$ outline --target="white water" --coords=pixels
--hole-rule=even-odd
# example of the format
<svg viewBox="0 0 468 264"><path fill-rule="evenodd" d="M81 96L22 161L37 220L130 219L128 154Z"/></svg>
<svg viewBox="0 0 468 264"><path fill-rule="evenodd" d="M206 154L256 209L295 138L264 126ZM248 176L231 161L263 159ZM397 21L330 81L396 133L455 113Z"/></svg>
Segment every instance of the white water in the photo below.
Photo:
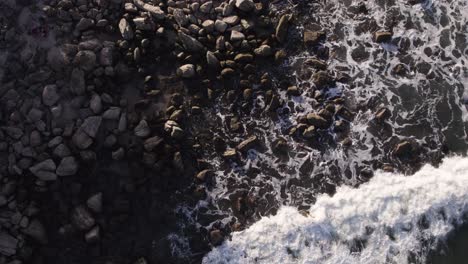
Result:
<svg viewBox="0 0 468 264"><path fill-rule="evenodd" d="M445 159L438 169L428 165L412 176L379 172L371 181L354 189L346 186L338 188L336 194L332 197L326 195L318 197L317 201L308 212L308 217L291 207L284 207L274 216L263 218L246 230L231 234L233 239L214 249L204 258L203 263L318 263L322 264L333 263L407 263L411 253L418 255L418 262L424 260L424 254L429 248L421 241L432 241L443 238L458 225L462 223L464 213L468 212L468 158L454 157ZM366 245L360 253L351 253L349 243L357 238L367 240ZM418 225L424 215L430 226L426 230ZM388 236L391 231L393 240Z"/></svg>

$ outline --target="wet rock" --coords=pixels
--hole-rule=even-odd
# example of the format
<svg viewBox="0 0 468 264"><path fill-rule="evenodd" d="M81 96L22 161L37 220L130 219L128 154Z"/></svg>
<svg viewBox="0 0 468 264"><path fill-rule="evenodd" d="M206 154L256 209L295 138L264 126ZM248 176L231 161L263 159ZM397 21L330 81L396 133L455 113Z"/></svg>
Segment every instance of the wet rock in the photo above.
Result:
<svg viewBox="0 0 468 264"><path fill-rule="evenodd" d="M1 254L5 256L10 256L15 255L17 250L18 244L18 240L14 237L3 231L0 231L0 254Z"/></svg>
<svg viewBox="0 0 468 264"><path fill-rule="evenodd" d="M196 67L192 64L185 64L177 69L177 75L183 78L190 78L194 77L196 73L195 68Z"/></svg>
<svg viewBox="0 0 468 264"><path fill-rule="evenodd" d="M196 39L182 32L181 31L178 35L181 42L184 48L189 51L194 52L200 51L204 49L204 46Z"/></svg>
<svg viewBox="0 0 468 264"><path fill-rule="evenodd" d="M393 33L388 31L379 31L374 33L374 40L378 43L388 42L392 39Z"/></svg>
<svg viewBox="0 0 468 264"><path fill-rule="evenodd" d="M328 128L329 126L329 122L324 118L317 114L313 113L309 113L307 116L307 120L309 124L317 128Z"/></svg>
<svg viewBox="0 0 468 264"><path fill-rule="evenodd" d="M42 94L42 98L44 105L48 106L52 106L53 105L58 101L60 97L57 90L57 86L55 85L46 85L43 90Z"/></svg>
<svg viewBox="0 0 468 264"><path fill-rule="evenodd" d="M304 60L304 65L310 66L316 69L321 70L326 70L327 68L327 64L323 61L313 58L309 59L308 58L305 62Z"/></svg>
<svg viewBox="0 0 468 264"><path fill-rule="evenodd" d="M211 232L210 230L209 236L211 244L215 245L213 246L217 246L219 245L223 242L224 238L224 237L223 233L219 230L212 230Z"/></svg>
<svg viewBox="0 0 468 264"><path fill-rule="evenodd" d="M79 229L84 231L88 230L94 226L95 224L95 220L89 211L83 206L77 206L73 211L71 215L71 220L74 225Z"/></svg>
<svg viewBox="0 0 468 264"><path fill-rule="evenodd" d="M236 2L235 4L237 8L245 12L249 12L253 10L255 7L255 3L251 0L236 0Z"/></svg>
<svg viewBox="0 0 468 264"><path fill-rule="evenodd" d="M248 138L240 143L237 147L238 150L241 151L246 151L251 148L255 146L255 145L259 143L257 136L252 136Z"/></svg>
<svg viewBox="0 0 468 264"><path fill-rule="evenodd" d="M280 20L276 28L276 32L275 34L276 38L280 43L284 42L287 35L288 30L290 21L292 17L293 16L286 14L288 15L283 15L280 19Z"/></svg>
<svg viewBox="0 0 468 264"><path fill-rule="evenodd" d="M70 176L75 175L78 169L78 165L77 161L74 157L70 156L71 157L66 157L62 159L56 171L56 174L59 176Z"/></svg>
<svg viewBox="0 0 468 264"><path fill-rule="evenodd" d="M23 231L23 233L31 237L40 243L45 244L48 242L46 231L42 223L36 219L33 219L29 224Z"/></svg>
<svg viewBox="0 0 468 264"><path fill-rule="evenodd" d="M196 177L197 179L202 182L209 181L211 177L212 177L214 176L214 172L212 170L206 169L201 171L196 175Z"/></svg>
<svg viewBox="0 0 468 264"><path fill-rule="evenodd" d="M233 160L231 159L236 159L238 154L236 149L230 149L228 150L227 150L222 154L223 158Z"/></svg>
<svg viewBox="0 0 468 264"><path fill-rule="evenodd" d="M37 177L41 180L46 181L52 181L57 179L57 175L55 174L56 166L53 160L52 159L48 159L38 163L30 168L31 173Z"/></svg>
<svg viewBox="0 0 468 264"><path fill-rule="evenodd" d="M318 44L326 38L326 36L325 32L321 31L312 31L306 30L304 33L304 39L303 37L304 44L308 45L309 46L314 46Z"/></svg>
<svg viewBox="0 0 468 264"><path fill-rule="evenodd" d="M408 141L404 141L398 144L397 144L393 150L393 154L401 158L403 157L407 157L411 156L412 152L413 152L413 148L410 142Z"/></svg>
<svg viewBox="0 0 468 264"><path fill-rule="evenodd" d="M261 45L260 47L254 50L255 55L262 57L267 57L272 55L273 53L273 52L272 48L268 45Z"/></svg>
<svg viewBox="0 0 468 264"><path fill-rule="evenodd" d="M102 196L103 196L101 192L98 193L93 195L87 200L87 206L93 211L97 213L103 212L102 211L102 204L103 206Z"/></svg>
<svg viewBox="0 0 468 264"><path fill-rule="evenodd" d="M379 122L383 122L387 119L391 117L391 113L389 109L386 108L382 108L378 110L375 115L375 119Z"/></svg>
<svg viewBox="0 0 468 264"><path fill-rule="evenodd" d="M359 44L356 48L352 50L351 55L351 56L355 61L360 62L364 61L368 59L370 55L369 53L364 46Z"/></svg>
<svg viewBox="0 0 468 264"><path fill-rule="evenodd" d="M287 91L287 95L294 96L300 96L301 94L301 93L298 87L296 86L292 86L288 87Z"/></svg>
<svg viewBox="0 0 468 264"><path fill-rule="evenodd" d="M314 137L315 133L316 130L314 126L309 126L303 131L302 135L303 137L309 139Z"/></svg>
<svg viewBox="0 0 468 264"><path fill-rule="evenodd" d="M151 131L146 120L141 120L137 126L135 127L134 132L135 136L142 138L148 137L151 133Z"/></svg>
<svg viewBox="0 0 468 264"><path fill-rule="evenodd" d="M119 30L123 39L128 40L129 40L133 39L134 35L134 34L133 30L131 26L125 18L122 18L119 23Z"/></svg>
<svg viewBox="0 0 468 264"><path fill-rule="evenodd" d="M329 75L326 71L320 71L314 74L313 74L312 78L314 83L319 89L333 84L333 77Z"/></svg>

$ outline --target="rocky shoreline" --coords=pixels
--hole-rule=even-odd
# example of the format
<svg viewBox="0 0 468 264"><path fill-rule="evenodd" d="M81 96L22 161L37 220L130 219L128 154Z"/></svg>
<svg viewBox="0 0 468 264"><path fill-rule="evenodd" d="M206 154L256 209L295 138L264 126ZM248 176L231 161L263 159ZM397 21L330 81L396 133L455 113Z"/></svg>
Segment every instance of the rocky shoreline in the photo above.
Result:
<svg viewBox="0 0 468 264"><path fill-rule="evenodd" d="M0 2L0 102L0 181L0 263L187 263L173 256L166 237L179 226L174 209L181 202L193 205L206 198L206 192L215 182L214 168L207 157L214 155L225 161L242 163L251 148L263 149L263 139L241 121L243 116L255 113L275 120L290 103L281 99L281 92L292 98L307 92L307 96L316 100L315 111L302 114L285 134L309 147L322 148L332 145L351 147L352 141L348 136L350 123L359 109L351 109L343 95L329 97L324 93L337 82L348 83L351 78L345 73L326 70L331 51L322 45L329 35L326 29L313 27L298 29L296 20L302 16L284 7L281 1L232 0L228 1L58 0L28 1L28 0ZM213 246L219 245L231 231L242 229L254 219L256 198L244 194L232 200L236 220L230 223L217 223L207 228L189 227L191 251L200 253L189 257L196 262ZM420 147L416 141L394 139L388 144L391 159L357 169L367 179L374 168L395 169L389 164L396 160L400 169L414 169L421 160ZM315 56L302 62L297 79L312 80L313 87L299 87L282 64L299 46L309 49ZM387 138L385 121L393 114L386 107L373 107L375 128ZM277 157L288 156L288 141L279 136L273 143L273 151ZM213 107L221 107L229 118L220 122L233 137L222 135L216 115L211 113ZM392 41L391 28L374 30L376 43ZM314 162L308 161L300 167L301 172L307 173ZM356 8L355 13L365 12L365 6ZM326 188L322 192L334 192Z"/></svg>

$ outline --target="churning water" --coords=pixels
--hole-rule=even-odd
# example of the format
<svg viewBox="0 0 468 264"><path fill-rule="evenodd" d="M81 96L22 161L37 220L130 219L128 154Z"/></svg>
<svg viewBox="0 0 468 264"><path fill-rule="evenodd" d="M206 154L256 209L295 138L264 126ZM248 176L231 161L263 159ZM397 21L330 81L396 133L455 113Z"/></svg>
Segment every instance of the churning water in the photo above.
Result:
<svg viewBox="0 0 468 264"><path fill-rule="evenodd" d="M239 117L246 135L232 134L224 125L229 116L229 110L220 106L212 111L214 123L218 122L220 128L215 135L238 143L254 133L261 141L262 148L250 151L239 161L227 163L215 155L209 161L217 168L215 184L208 191L208 197L194 206L181 206L178 210L188 216L196 226L209 229L214 225L227 224L235 219L249 227L241 232L233 233L231 240L216 248L204 258L204 263L423 263L429 251L455 227L462 223L467 209L468 193L468 159L460 157L447 158L437 167L427 165L411 176L400 173L386 173L378 170L388 164L406 174L412 174L419 164L437 164L445 153L465 155L467 150L467 128L468 114L465 104L468 100L468 0L425 1L411 6L408 0L325 0L321 1L293 1L286 6L297 13L296 25L299 29L324 30L327 34L327 40L321 47L312 49L303 48L300 41L288 44L302 47L289 60L285 67L290 69L301 92L300 96L288 97L285 91L280 94L286 105L278 110L278 119L260 114L265 108L264 98L260 95L251 114ZM345 136L333 132L335 128L320 132L318 144L312 145L288 136L289 129L297 124L297 118L324 106L315 97L318 91L326 98L345 97L347 108L355 114ZM335 76L342 74L349 80L324 91L319 91L314 87L306 60L311 58L327 59L327 70ZM395 145L403 140L407 140L420 147L410 163L403 162L391 154ZM382 29L391 29L393 36L391 43L380 44L373 41L373 33ZM390 109L391 116L384 125L373 122L375 112L383 107ZM274 152L278 140L287 141L288 156L279 156ZM240 199L247 204L242 213L233 204ZM351 148L344 145L343 141L352 142Z"/></svg>

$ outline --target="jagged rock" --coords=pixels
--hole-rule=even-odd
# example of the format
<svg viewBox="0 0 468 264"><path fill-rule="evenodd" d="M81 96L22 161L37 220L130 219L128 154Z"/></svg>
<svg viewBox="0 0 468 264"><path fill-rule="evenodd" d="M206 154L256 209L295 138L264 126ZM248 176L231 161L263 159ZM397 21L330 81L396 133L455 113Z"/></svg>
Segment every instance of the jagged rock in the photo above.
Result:
<svg viewBox="0 0 468 264"><path fill-rule="evenodd" d="M55 174L56 166L53 160L52 159L48 159L43 161L42 161L31 167L29 169L33 175L44 181L52 181L57 179L57 175Z"/></svg>
<svg viewBox="0 0 468 264"><path fill-rule="evenodd" d="M207 2L201 5L199 9L202 12L207 14L210 13L211 9L212 9L213 5L212 1L207 1Z"/></svg>
<svg viewBox="0 0 468 264"><path fill-rule="evenodd" d="M252 11L255 7L255 3L251 0L236 0L236 2L235 4L237 8L245 12L247 12Z"/></svg>
<svg viewBox="0 0 468 264"><path fill-rule="evenodd" d="M48 242L46 231L42 223L36 219L33 219L29 224L22 232L27 235L31 237L40 243L45 244Z"/></svg>
<svg viewBox="0 0 468 264"><path fill-rule="evenodd" d="M92 19L86 18L81 18L79 22L77 23L76 28L79 31L84 31L94 26L94 21Z"/></svg>
<svg viewBox="0 0 468 264"><path fill-rule="evenodd" d="M326 36L325 32L321 31L308 31L308 30L304 32L304 39L303 37L304 44L313 46L319 44L320 41L324 40Z"/></svg>
<svg viewBox="0 0 468 264"><path fill-rule="evenodd" d="M231 31L230 40L233 42L240 42L244 40L245 39L245 35L242 33L238 31L234 30Z"/></svg>
<svg viewBox="0 0 468 264"><path fill-rule="evenodd" d="M185 64L177 69L177 75L178 75L183 78L190 78L194 77L196 72L195 71L195 66L192 64Z"/></svg>
<svg viewBox="0 0 468 264"><path fill-rule="evenodd" d="M86 133L88 135L93 138L95 138L98 132L102 121L102 117L100 116L92 116L87 118L86 118L83 123L80 127L80 129Z"/></svg>
<svg viewBox="0 0 468 264"><path fill-rule="evenodd" d="M224 33L226 30L228 26L228 24L224 21L220 20L216 20L214 25L216 30L217 31L221 33Z"/></svg>
<svg viewBox="0 0 468 264"><path fill-rule="evenodd" d="M181 41L184 48L189 51L194 52L200 51L204 49L204 46L196 39L182 32L181 31L178 35L180 40Z"/></svg>
<svg viewBox="0 0 468 264"><path fill-rule="evenodd" d="M99 226L95 226L95 227L88 231L85 235L85 241L88 243L94 243L99 241L100 239L100 230Z"/></svg>
<svg viewBox="0 0 468 264"><path fill-rule="evenodd" d="M209 51L207 51L206 58L208 66L213 69L219 69L220 67L220 63L219 61L213 52Z"/></svg>
<svg viewBox="0 0 468 264"><path fill-rule="evenodd" d="M75 175L78 169L78 164L75 158L71 156L70 157L66 157L62 159L56 171L56 174L59 176L70 176Z"/></svg>
<svg viewBox="0 0 468 264"><path fill-rule="evenodd" d="M186 15L182 9L176 9L173 11L173 15L176 21L179 26L183 27L187 25L189 22L189 21Z"/></svg>
<svg viewBox="0 0 468 264"><path fill-rule="evenodd" d="M71 74L70 81L70 87L73 93L78 94L76 95L81 95L85 93L86 86L85 85L85 77L84 73L81 69L77 68L74 68Z"/></svg>
<svg viewBox="0 0 468 264"><path fill-rule="evenodd" d="M330 124L329 123L326 119L317 114L313 113L309 113L307 116L307 120L309 124L317 128L328 128Z"/></svg>
<svg viewBox="0 0 468 264"><path fill-rule="evenodd" d="M134 134L138 137L144 138L150 135L151 131L146 120L142 119L139 123L135 128L134 130Z"/></svg>
<svg viewBox="0 0 468 264"><path fill-rule="evenodd" d="M66 157L71 155L71 152L69 148L64 144L60 144L54 149L53 154L54 156L59 157L61 158Z"/></svg>
<svg viewBox="0 0 468 264"><path fill-rule="evenodd" d="M80 129L76 131L72 138L73 143L80 149L85 149L89 147L93 142L93 139L84 132L84 131Z"/></svg>
<svg viewBox="0 0 468 264"><path fill-rule="evenodd" d="M229 26L233 26L239 23L240 22L240 18L239 17L234 15L235 16L229 16L222 19L222 21L229 25Z"/></svg>
<svg viewBox="0 0 468 264"><path fill-rule="evenodd" d="M276 28L276 32L275 34L276 38L280 43L284 42L287 35L288 30L290 21L292 17L288 14L286 14L281 17L279 22Z"/></svg>
<svg viewBox="0 0 468 264"><path fill-rule="evenodd" d="M125 155L125 150L121 147L115 151L114 150L111 154L113 160L117 160L118 161L123 159Z"/></svg>
<svg viewBox="0 0 468 264"><path fill-rule="evenodd" d="M125 18L122 18L119 23L119 28L122 38L126 40L129 40L133 39L134 35L134 34L133 30L131 26Z"/></svg>
<svg viewBox="0 0 468 264"><path fill-rule="evenodd" d="M95 220L89 211L83 206L77 206L73 211L71 217L72 223L79 229L84 231L88 230L94 226L95 224Z"/></svg>
<svg viewBox="0 0 468 264"><path fill-rule="evenodd" d="M43 90L42 94L42 98L44 105L48 106L52 106L53 105L58 101L60 97L57 90L57 86L55 85L46 85Z"/></svg>
<svg viewBox="0 0 468 264"><path fill-rule="evenodd" d="M248 138L240 143L237 147L238 150L241 151L245 151L249 149L250 149L257 144L258 144L258 140L257 136L252 136Z"/></svg>
<svg viewBox="0 0 468 264"><path fill-rule="evenodd" d="M374 35L374 40L378 43L389 42L391 40L393 35L392 32L385 31L381 31L379 32L375 32Z"/></svg>
<svg viewBox="0 0 468 264"><path fill-rule="evenodd" d="M87 206L92 210L97 213L103 212L102 211L102 202L103 204L102 197L102 193L100 192L91 196L87 201Z"/></svg>
<svg viewBox="0 0 468 264"><path fill-rule="evenodd" d="M165 14L164 12L160 7L156 6L146 3L141 0L134 0L133 2L138 8L148 12L155 18L159 20L160 20L164 19L166 15Z"/></svg>
<svg viewBox="0 0 468 264"><path fill-rule="evenodd" d="M203 30L204 28L207 33L211 33L213 32L215 27L214 22L213 20L205 20L205 22L204 20L202 24Z"/></svg>

